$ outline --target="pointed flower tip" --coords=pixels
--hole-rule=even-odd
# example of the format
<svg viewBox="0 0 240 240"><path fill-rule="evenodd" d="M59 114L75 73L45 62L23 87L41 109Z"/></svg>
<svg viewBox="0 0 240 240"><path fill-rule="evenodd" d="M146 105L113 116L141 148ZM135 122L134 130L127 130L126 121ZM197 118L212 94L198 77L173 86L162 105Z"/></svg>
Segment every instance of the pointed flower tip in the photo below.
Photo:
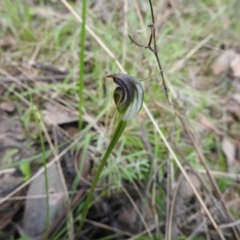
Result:
<svg viewBox="0 0 240 240"><path fill-rule="evenodd" d="M114 83L115 82L118 86L114 92L114 100L117 107L118 111L122 116L122 121L127 121L133 119L141 109L143 102L144 95L144 91L142 85L138 80L133 77L126 74L120 73L116 74L111 74L106 77L113 78Z"/></svg>

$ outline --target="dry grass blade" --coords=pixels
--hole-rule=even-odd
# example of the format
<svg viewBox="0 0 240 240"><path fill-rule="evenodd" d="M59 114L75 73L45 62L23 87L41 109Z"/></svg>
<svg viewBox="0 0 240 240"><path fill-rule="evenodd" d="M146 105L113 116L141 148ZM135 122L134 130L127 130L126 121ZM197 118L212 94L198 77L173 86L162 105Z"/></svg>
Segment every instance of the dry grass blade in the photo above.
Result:
<svg viewBox="0 0 240 240"><path fill-rule="evenodd" d="M222 229L227 228L232 228L232 227L240 225L240 219L236 221L231 223L219 225L221 226L218 227Z"/></svg>
<svg viewBox="0 0 240 240"><path fill-rule="evenodd" d="M146 234L147 232L147 230L144 230L144 231L138 234L133 237L128 239L129 240L131 240L140 239L138 238ZM155 229L156 228L158 228L162 226L163 224L164 223L159 223L158 226L152 226L148 229L151 231Z"/></svg>
<svg viewBox="0 0 240 240"><path fill-rule="evenodd" d="M240 174L234 173L228 173L217 171L210 170L210 173L214 176L220 178L225 178L236 179L236 180L240 179ZM207 174L205 169L195 169L196 172L203 174Z"/></svg>
<svg viewBox="0 0 240 240"><path fill-rule="evenodd" d="M56 80L59 81L64 81L62 80L66 79L67 75L54 75L52 76L43 76L27 77L15 77L18 81L22 82L23 81L35 82L36 81L44 81L48 82ZM16 81L15 80L15 79L7 77L0 77L0 82L4 82L8 83Z"/></svg>
<svg viewBox="0 0 240 240"><path fill-rule="evenodd" d="M185 57L184 57L173 66L169 71L169 73L172 73L179 70L183 68L185 62L194 54L202 47L205 46L208 41L212 38L212 34L209 35L196 45L192 50L187 53Z"/></svg>
<svg viewBox="0 0 240 240"><path fill-rule="evenodd" d="M166 239L168 240L172 240L171 239L173 235L172 231L174 219L173 218L173 213L175 205L177 194L180 184L182 180L182 177L184 176L181 175L177 183L177 185L173 193L171 205L169 215L169 221L167 225L168 229L167 227Z"/></svg>
<svg viewBox="0 0 240 240"><path fill-rule="evenodd" d="M108 225L94 221L88 219L84 220L88 223L89 223L95 226L100 227L104 229L106 229L117 233L131 237L134 235L130 233L129 232L114 228L108 226Z"/></svg>
<svg viewBox="0 0 240 240"><path fill-rule="evenodd" d="M68 210L68 221L69 219L67 226L68 224L69 239L72 240L74 239L74 230L73 225L74 227L73 220L73 216L70 207L70 201L67 187L63 173L62 168L58 158L57 165L61 181L65 196L67 200L67 206L66 206ZM55 158L59 157L58 156L58 155L52 142L45 125L42 120L41 116L39 112L37 112L37 116L41 127L44 134L53 153Z"/></svg>

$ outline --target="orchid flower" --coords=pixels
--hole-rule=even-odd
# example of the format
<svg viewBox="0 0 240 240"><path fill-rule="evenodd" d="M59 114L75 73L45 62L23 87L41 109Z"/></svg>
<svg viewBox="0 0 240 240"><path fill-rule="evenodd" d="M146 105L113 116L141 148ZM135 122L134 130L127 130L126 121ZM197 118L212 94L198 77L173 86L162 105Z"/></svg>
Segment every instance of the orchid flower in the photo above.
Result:
<svg viewBox="0 0 240 240"><path fill-rule="evenodd" d="M118 86L115 90L113 95L115 103L119 112L122 116L122 121L127 121L133 119L141 109L143 102L144 92L143 88L141 84L138 80L133 77L126 74L118 73L120 74L113 74L106 76L113 78L113 80Z"/></svg>

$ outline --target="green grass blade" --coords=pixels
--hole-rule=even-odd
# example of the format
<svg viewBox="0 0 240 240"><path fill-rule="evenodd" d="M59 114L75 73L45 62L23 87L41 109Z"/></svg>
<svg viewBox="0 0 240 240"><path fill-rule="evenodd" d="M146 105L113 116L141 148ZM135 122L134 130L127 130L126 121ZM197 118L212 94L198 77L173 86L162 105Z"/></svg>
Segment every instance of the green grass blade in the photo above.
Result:
<svg viewBox="0 0 240 240"><path fill-rule="evenodd" d="M87 7L87 0L83 0L82 11L82 27L80 37L80 68L79 87L79 104L78 108L79 112L79 129L83 128L82 127L82 122L83 124L82 117L83 97L84 79L84 60L85 46L86 30L85 25L86 25Z"/></svg>

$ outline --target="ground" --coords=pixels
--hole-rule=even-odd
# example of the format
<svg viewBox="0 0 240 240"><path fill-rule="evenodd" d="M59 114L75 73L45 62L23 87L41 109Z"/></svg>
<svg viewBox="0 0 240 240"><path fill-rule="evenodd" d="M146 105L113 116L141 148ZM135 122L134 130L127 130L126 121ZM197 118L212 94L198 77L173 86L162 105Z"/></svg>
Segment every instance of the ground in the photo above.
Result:
<svg viewBox="0 0 240 240"><path fill-rule="evenodd" d="M238 0L169 0L109 1L103 0L73 1L1 0L0 6L0 239L195 239L240 239L239 217L240 207L239 185L240 155L240 27L239 23L240 5ZM121 118L113 94L117 86L107 75L125 73L142 83L144 91L144 105L134 119L127 121L122 134L118 135ZM118 140L112 150L110 146L114 139ZM105 158L106 163L101 171L101 165ZM87 2L85 11L82 5Z"/></svg>

